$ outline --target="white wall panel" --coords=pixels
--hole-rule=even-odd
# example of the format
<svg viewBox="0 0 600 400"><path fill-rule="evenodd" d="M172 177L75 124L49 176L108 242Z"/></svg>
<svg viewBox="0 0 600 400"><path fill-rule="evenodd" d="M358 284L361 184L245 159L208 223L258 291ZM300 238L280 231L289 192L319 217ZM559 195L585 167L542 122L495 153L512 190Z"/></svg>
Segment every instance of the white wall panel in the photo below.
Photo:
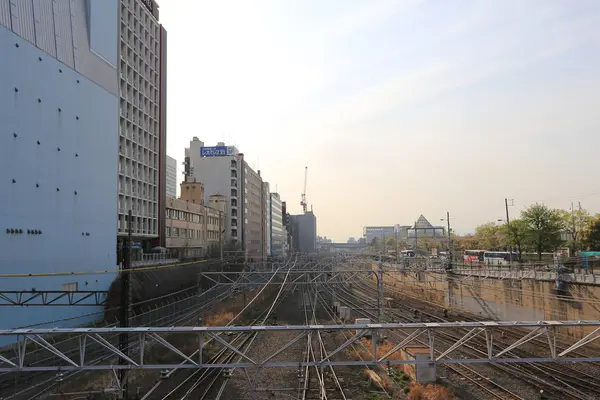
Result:
<svg viewBox="0 0 600 400"><path fill-rule="evenodd" d="M69 66L75 68L74 62L73 41L71 22L70 2L65 0L53 0L53 8L55 33L56 47L56 55L57 59Z"/></svg>
<svg viewBox="0 0 600 400"><path fill-rule="evenodd" d="M11 6L12 28L15 33L35 45L35 31L33 15L33 9L32 0L11 0Z"/></svg>
<svg viewBox="0 0 600 400"><path fill-rule="evenodd" d="M33 10L35 25L35 31L36 39L35 44L41 49L56 58L56 50L55 33L53 13L52 11L53 5L53 0L33 0Z"/></svg>
<svg viewBox="0 0 600 400"><path fill-rule="evenodd" d="M12 29L11 24L11 23L10 0L0 0L0 26L4 26L10 30Z"/></svg>

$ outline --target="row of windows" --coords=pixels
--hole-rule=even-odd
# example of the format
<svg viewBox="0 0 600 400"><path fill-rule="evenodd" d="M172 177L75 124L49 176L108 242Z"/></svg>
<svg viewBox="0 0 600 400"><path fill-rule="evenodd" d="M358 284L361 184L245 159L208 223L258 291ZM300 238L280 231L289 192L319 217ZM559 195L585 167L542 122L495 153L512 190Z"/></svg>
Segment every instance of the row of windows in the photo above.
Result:
<svg viewBox="0 0 600 400"><path fill-rule="evenodd" d="M185 211L167 208L166 211L166 218L179 220L186 221L194 223L204 223L204 215ZM207 218L207 224L212 225L219 225L219 218L214 216L208 215Z"/></svg>
<svg viewBox="0 0 600 400"><path fill-rule="evenodd" d="M204 216L199 214L195 213L167 208L166 211L166 218L170 219L174 219L186 221L196 223L203 223L204 219Z"/></svg>
<svg viewBox="0 0 600 400"><path fill-rule="evenodd" d="M193 239L204 239L203 230L195 229L182 228L172 227L166 227L166 237L170 238ZM213 230L206 230L206 240L218 240L218 232Z"/></svg>

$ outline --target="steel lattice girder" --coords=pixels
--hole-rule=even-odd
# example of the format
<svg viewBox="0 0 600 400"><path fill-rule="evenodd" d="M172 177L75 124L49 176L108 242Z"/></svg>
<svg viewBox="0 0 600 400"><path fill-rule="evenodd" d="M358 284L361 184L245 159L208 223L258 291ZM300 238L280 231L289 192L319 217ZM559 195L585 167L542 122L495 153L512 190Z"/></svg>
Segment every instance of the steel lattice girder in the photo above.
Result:
<svg viewBox="0 0 600 400"><path fill-rule="evenodd" d="M357 365L375 365L465 363L574 362L600 362L600 356L580 357L568 357L571 352L600 338L600 320L590 321L495 321L432 323L406 323L327 325L267 326L183 327L96 328L14 329L0 330L0 336L17 336L16 358L0 357L0 372L136 369L157 369L291 367ZM408 337L382 357L364 361L332 361L330 357L355 343L360 334L352 334L350 339L335 349L330 349L321 361L308 362L299 360L271 361L273 354L279 354L306 335L350 330L360 333L369 332L373 335L383 335L387 332L398 331ZM284 340L279 349L256 359L246 356L243 350L218 336L227 332L246 334L299 332L293 340ZM193 357L167 340L166 335L187 335L191 342L198 343L193 350L198 351L206 345L205 337L211 339L244 358L244 362L230 363L207 363L197 356ZM430 357L425 360L390 360L391 355L420 336L424 336L429 341ZM557 350L555 338L556 329L562 327L590 327L592 332L566 349ZM170 362L145 363L143 356L147 341L155 341L165 347L175 357L182 360L181 365ZM486 335L487 352L482 352L480 358L465 359L452 356L452 352L480 334ZM538 355L522 359L509 352L541 335L548 335L548 346ZM125 361L120 366L109 358L101 364L86 364L86 344L92 341L102 346L108 354ZM436 358L435 339L436 333L451 332L459 329L470 330ZM130 357L124 355L109 339L120 333L129 333L131 343L140 349L139 355ZM43 366L27 365L27 355L37 346L31 346L31 341L53 355L55 359ZM71 348L69 354L76 353L78 357L69 356L51 343L52 335L70 336L77 339L79 350ZM509 343L494 342L494 334L500 336L500 332L511 332L521 334L520 338ZM373 344L376 355L377 340Z"/></svg>
<svg viewBox="0 0 600 400"><path fill-rule="evenodd" d="M0 306L101 306L106 305L107 291L39 291L35 290L27 291L10 291L0 290Z"/></svg>

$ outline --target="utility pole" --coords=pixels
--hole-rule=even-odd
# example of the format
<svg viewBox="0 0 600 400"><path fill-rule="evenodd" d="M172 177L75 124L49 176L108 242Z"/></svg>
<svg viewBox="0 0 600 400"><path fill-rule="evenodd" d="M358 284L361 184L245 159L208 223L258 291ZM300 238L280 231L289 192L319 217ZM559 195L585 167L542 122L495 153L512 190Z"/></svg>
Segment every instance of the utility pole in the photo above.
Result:
<svg viewBox="0 0 600 400"><path fill-rule="evenodd" d="M451 242L451 235L450 222L450 218L449 211L447 211L447 220L448 240L448 257L449 261L448 265L449 269L452 269L452 262L453 256Z"/></svg>
<svg viewBox="0 0 600 400"><path fill-rule="evenodd" d="M418 248L418 237L417 222L415 221L414 229L415 231L415 255Z"/></svg>
<svg viewBox="0 0 600 400"><path fill-rule="evenodd" d="M511 230L510 223L509 213L508 204L508 200L509 199L505 198L505 205L506 213L507 227L509 231L509 235ZM509 264L512 265L512 245L513 244L509 245Z"/></svg>
<svg viewBox="0 0 600 400"><path fill-rule="evenodd" d="M398 263L399 257L399 253L398 234L399 227L397 224L394 228L395 232L395 236L396 252L396 263Z"/></svg>
<svg viewBox="0 0 600 400"><path fill-rule="evenodd" d="M120 327L126 328L129 327L129 323L131 302L131 279L130 272L131 268L132 232L132 212L130 208L128 215L128 232L127 243L124 254L125 256L121 274L121 287L120 310ZM122 368L119 372L119 378L122 389L122 399L127 400L128 398L128 394L127 371ZM128 356L128 333L121 333L119 336L119 349L124 355ZM119 364L123 365L127 364L123 358L119 358Z"/></svg>
<svg viewBox="0 0 600 400"><path fill-rule="evenodd" d="M223 229L222 225L223 221L223 213L220 209L219 212L219 232L220 250L220 254L221 270L223 271L224 256L223 249Z"/></svg>

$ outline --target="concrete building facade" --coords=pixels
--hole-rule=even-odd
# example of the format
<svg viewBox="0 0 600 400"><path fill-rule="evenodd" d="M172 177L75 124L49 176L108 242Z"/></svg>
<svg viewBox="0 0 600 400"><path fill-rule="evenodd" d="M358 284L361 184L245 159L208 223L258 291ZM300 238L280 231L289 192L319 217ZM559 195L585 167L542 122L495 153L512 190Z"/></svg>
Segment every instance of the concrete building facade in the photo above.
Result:
<svg viewBox="0 0 600 400"><path fill-rule="evenodd" d="M363 236L365 239L367 244L371 244L375 238L379 241L385 238L394 237L395 233L395 229L394 226L367 226L363 228Z"/></svg>
<svg viewBox="0 0 600 400"><path fill-rule="evenodd" d="M208 147L195 136L190 143L190 147L185 149L184 174L188 182L201 182L204 186L204 195L205 203L209 195L220 195L228 198L224 231L224 238L227 242L236 244L244 251L247 258L255 261L264 260L267 256L267 211L268 187L264 183L259 172L253 170L244 159L244 154L239 152L235 146L226 146L224 142L219 142L216 146Z"/></svg>
<svg viewBox="0 0 600 400"><path fill-rule="evenodd" d="M279 193L270 193L269 211L270 233L271 253L270 255L274 257L286 257L286 233L284 230L284 224L282 202Z"/></svg>
<svg viewBox="0 0 600 400"><path fill-rule="evenodd" d="M155 245L165 246L166 159L166 66L167 38L166 31L159 21L158 4L153 0L119 0L120 25L117 31L119 36L119 88L120 102L118 178L118 235L121 240L126 237L129 227L127 216L130 209L133 217L131 223L133 240L146 250Z"/></svg>
<svg viewBox="0 0 600 400"><path fill-rule="evenodd" d="M195 136L190 143L190 147L185 149L184 173L186 182L199 182L203 184L204 192L203 196L206 204L209 195L218 195L225 196L228 200L225 212L226 216L224 228L224 237L227 242L233 242L242 246L243 210L243 203L244 199L243 192L243 160L243 154L239 153L235 147L231 146L226 147L223 142L214 147L205 147L203 142ZM224 154L214 149L225 149Z"/></svg>
<svg viewBox="0 0 600 400"><path fill-rule="evenodd" d="M266 256L266 206L262 179L259 173L255 171L243 160L244 190L244 219L243 236L244 250L248 259L255 261L265 260Z"/></svg>
<svg viewBox="0 0 600 400"><path fill-rule="evenodd" d="M177 197L177 162L174 158L167 156L166 161L166 196L169 197L173 197L173 198Z"/></svg>
<svg viewBox="0 0 600 400"><path fill-rule="evenodd" d="M313 253L317 251L317 240L316 217L312 211L309 211L304 214L290 216L290 222L292 229L292 235L293 249L298 252L305 253Z"/></svg>
<svg viewBox="0 0 600 400"><path fill-rule="evenodd" d="M3 238L0 242L3 273L44 273L105 270L115 270L117 196L119 107L118 60L119 5L116 0L88 2L77 0L72 2L28 1L0 1L0 124L4 132L0 136L0 218ZM0 328L18 327L52 321L50 326L54 327L84 324L99 317L88 315L103 309L92 305L83 307L8 307L1 312ZM0 282L0 290L106 291L116 274L53 276L5 279ZM70 320L64 319L85 314L89 316Z"/></svg>
<svg viewBox="0 0 600 400"><path fill-rule="evenodd" d="M210 246L214 246L220 244L219 232L225 216L224 212L225 202L218 196L212 196L209 200L210 204L218 208L209 207L203 204L197 204L182 198L167 198L166 211L166 247L170 250L176 252L179 258L196 258L205 256Z"/></svg>
<svg viewBox="0 0 600 400"><path fill-rule="evenodd" d="M262 190L263 202L263 240L265 251L264 258L271 256L272 249L271 236L271 229L272 231L270 216L271 201L270 194L270 184L267 182L263 182Z"/></svg>

